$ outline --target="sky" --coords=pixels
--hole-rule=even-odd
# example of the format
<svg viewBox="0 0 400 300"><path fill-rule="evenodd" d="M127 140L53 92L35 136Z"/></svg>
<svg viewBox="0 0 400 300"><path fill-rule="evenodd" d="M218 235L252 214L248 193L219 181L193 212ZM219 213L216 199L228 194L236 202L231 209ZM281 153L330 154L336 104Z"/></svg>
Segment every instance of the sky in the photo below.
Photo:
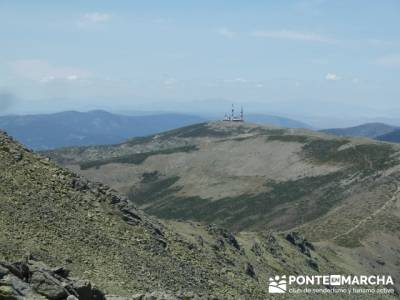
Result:
<svg viewBox="0 0 400 300"><path fill-rule="evenodd" d="M208 0L198 1L158 1L88 0L84 1L16 0L0 0L0 115L76 110L104 109L116 112L167 111L221 115L230 108L230 104L243 105L246 112L270 114L292 117L319 127L346 126L368 121L383 121L400 125L400 0L366 1L357 0L237 1Z"/></svg>

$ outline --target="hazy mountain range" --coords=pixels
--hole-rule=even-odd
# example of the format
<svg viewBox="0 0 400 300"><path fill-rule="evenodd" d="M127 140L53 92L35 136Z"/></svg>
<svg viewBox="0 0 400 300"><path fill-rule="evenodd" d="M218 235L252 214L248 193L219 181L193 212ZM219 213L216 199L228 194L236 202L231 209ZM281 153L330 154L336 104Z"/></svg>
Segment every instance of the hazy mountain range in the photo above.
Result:
<svg viewBox="0 0 400 300"><path fill-rule="evenodd" d="M150 115L137 115L133 116L127 115L115 114L100 110L84 112L69 111L51 114L0 116L0 128L6 131L20 142L35 150L41 150L50 149L68 146L75 146L119 143L131 137L144 136L192 124L203 122L207 120L214 119L212 117L191 115L187 114L165 113L161 113ZM246 116L248 121L262 124L269 123L277 126L299 128L310 128L307 124L292 119L275 116L256 114Z"/></svg>
<svg viewBox="0 0 400 300"><path fill-rule="evenodd" d="M68 111L49 114L0 116L0 127L29 148L36 150L44 150L65 147L110 144L118 144L129 138L145 136L189 125L219 119L214 116L155 112L147 113L117 114L101 110L95 110L86 112ZM365 137L392 142L400 142L400 127L379 123L366 123L354 127L325 129L321 130L321 132L342 136ZM313 129L306 123L289 118L263 114L245 114L246 123L267 124L287 128L300 128Z"/></svg>
<svg viewBox="0 0 400 300"><path fill-rule="evenodd" d="M367 123L356 126L344 128L336 128L320 130L323 132L333 134L339 136L356 136L363 137L376 138L394 131L400 127L389 125L382 123Z"/></svg>
<svg viewBox="0 0 400 300"><path fill-rule="evenodd" d="M400 129L397 129L379 136L376 139L383 141L398 143L400 143Z"/></svg>
<svg viewBox="0 0 400 300"><path fill-rule="evenodd" d="M249 114L244 117L247 122L259 124L266 124L287 128L307 128L311 130L312 126L303 122L289 118L279 116L260 114Z"/></svg>
<svg viewBox="0 0 400 300"><path fill-rule="evenodd" d="M28 115L16 116L6 116L0 117L0 127L21 142L31 148L38 150L49 149L74 145L78 146L82 145L111 144L118 143L130 137L141 136L152 134L162 131L204 121L204 119L197 116L174 114L162 114L146 116L129 116L113 114L105 111L95 110L97 111L82 112L70 111L51 114Z"/></svg>
<svg viewBox="0 0 400 300"><path fill-rule="evenodd" d="M367 123L358 126L345 128L341 128L325 129L320 131L323 132L339 136L365 137L387 142L400 143L400 127L386 124L382 123Z"/></svg>

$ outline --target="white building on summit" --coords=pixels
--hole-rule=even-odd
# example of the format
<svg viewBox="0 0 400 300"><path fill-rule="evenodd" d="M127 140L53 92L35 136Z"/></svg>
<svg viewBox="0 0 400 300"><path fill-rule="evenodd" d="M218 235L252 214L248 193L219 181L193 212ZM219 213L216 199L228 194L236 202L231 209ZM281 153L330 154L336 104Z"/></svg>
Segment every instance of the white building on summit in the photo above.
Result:
<svg viewBox="0 0 400 300"><path fill-rule="evenodd" d="M244 122L243 106L242 108L241 106L241 111L239 116L235 116L234 105L232 104L231 114L229 114L225 113L225 115L223 121L232 122Z"/></svg>

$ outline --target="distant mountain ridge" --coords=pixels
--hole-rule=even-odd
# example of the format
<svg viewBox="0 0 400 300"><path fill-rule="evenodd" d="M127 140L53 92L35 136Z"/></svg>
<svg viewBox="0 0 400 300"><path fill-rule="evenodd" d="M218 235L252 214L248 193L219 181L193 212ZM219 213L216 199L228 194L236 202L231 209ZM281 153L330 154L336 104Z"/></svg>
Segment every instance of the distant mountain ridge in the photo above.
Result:
<svg viewBox="0 0 400 300"><path fill-rule="evenodd" d="M86 112L68 111L50 114L0 116L0 128L6 131L22 143L35 150L46 150L70 146L80 146L106 144L115 144L120 143L129 138L136 137L145 136L194 124L199 123L212 119L205 116L199 116L187 114L171 113L157 113L142 115L128 115L116 114L101 110L94 110ZM298 121L282 117L265 115L257 114L259 115L248 115L248 121L264 124L267 123L283 127L304 128L309 128L308 125Z"/></svg>
<svg viewBox="0 0 400 300"><path fill-rule="evenodd" d="M119 115L100 110L85 112L69 111L51 114L12 116L6 116L0 117L0 128L5 130L27 146L36 150L43 150L69 146L75 146L119 143L130 137L143 136L204 121L204 119L198 116L168 113L156 115L138 116L133 116Z"/></svg>
<svg viewBox="0 0 400 300"><path fill-rule="evenodd" d="M395 126L389 125L382 123L367 123L356 126L344 128L335 128L319 130L322 132L332 134L339 136L365 137L372 138L378 138L378 137L389 133L400 128Z"/></svg>
<svg viewBox="0 0 400 300"><path fill-rule="evenodd" d="M396 143L400 143L400 129L395 129L397 130L394 130L385 134L378 136L377 139L383 141L391 142Z"/></svg>
<svg viewBox="0 0 400 300"><path fill-rule="evenodd" d="M245 116L245 120L251 122L251 123L264 124L270 124L281 127L290 128L299 128L312 129L312 126L309 125L303 122L289 118L272 115L256 114L249 114Z"/></svg>

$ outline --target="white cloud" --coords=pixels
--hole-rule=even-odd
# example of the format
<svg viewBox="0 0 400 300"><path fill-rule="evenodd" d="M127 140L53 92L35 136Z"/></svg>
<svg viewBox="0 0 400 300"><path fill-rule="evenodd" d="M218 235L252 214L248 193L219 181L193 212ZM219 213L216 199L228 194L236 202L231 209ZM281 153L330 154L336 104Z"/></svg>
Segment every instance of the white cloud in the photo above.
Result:
<svg viewBox="0 0 400 300"><path fill-rule="evenodd" d="M284 30L269 30L265 31L256 31L251 34L252 36L262 38L280 39L296 41L321 42L319 43L334 43L336 42L332 39L315 33Z"/></svg>
<svg viewBox="0 0 400 300"><path fill-rule="evenodd" d="M325 77L326 80L331 81L336 81L341 80L341 77L333 73L327 73Z"/></svg>
<svg viewBox="0 0 400 300"><path fill-rule="evenodd" d="M163 81L165 82L163 82L166 87L171 87L177 84L178 82L178 80L174 78L168 78Z"/></svg>
<svg viewBox="0 0 400 300"><path fill-rule="evenodd" d="M51 64L47 61L38 59L26 59L14 61L10 63L11 69L14 74L22 78L40 82L43 83L48 83L57 80L61 80L76 81L81 79L85 79L91 76L90 72L84 69L73 67L60 66L56 66Z"/></svg>
<svg viewBox="0 0 400 300"><path fill-rule="evenodd" d="M72 75L68 75L66 78L67 80L74 81L79 79L79 77L77 75L73 74Z"/></svg>
<svg viewBox="0 0 400 300"><path fill-rule="evenodd" d="M91 13L86 13L81 16L77 23L78 27L88 27L97 25L97 24L109 22L112 18L112 15L108 13L94 12L89 12Z"/></svg>
<svg viewBox="0 0 400 300"><path fill-rule="evenodd" d="M217 29L219 30L216 32L222 36L229 38L234 38L236 35L236 33L232 31L227 28L219 28L221 29Z"/></svg>
<svg viewBox="0 0 400 300"><path fill-rule="evenodd" d="M244 84L249 82L250 81L244 78L238 77L239 78L229 79L225 79L224 82L227 83L235 83Z"/></svg>
<svg viewBox="0 0 400 300"><path fill-rule="evenodd" d="M97 23L106 22L110 20L111 20L111 15L107 13L93 12L91 13L87 13L82 16L82 19L86 22Z"/></svg>
<svg viewBox="0 0 400 300"><path fill-rule="evenodd" d="M246 83L249 81L247 79L241 78L236 78L232 81L235 82L242 83Z"/></svg>
<svg viewBox="0 0 400 300"><path fill-rule="evenodd" d="M394 55L390 55L381 57L377 59L376 63L380 66L392 68L400 68L400 54L396 54Z"/></svg>
<svg viewBox="0 0 400 300"><path fill-rule="evenodd" d="M42 77L39 81L42 83L48 83L55 80L56 78L53 76L46 76Z"/></svg>

